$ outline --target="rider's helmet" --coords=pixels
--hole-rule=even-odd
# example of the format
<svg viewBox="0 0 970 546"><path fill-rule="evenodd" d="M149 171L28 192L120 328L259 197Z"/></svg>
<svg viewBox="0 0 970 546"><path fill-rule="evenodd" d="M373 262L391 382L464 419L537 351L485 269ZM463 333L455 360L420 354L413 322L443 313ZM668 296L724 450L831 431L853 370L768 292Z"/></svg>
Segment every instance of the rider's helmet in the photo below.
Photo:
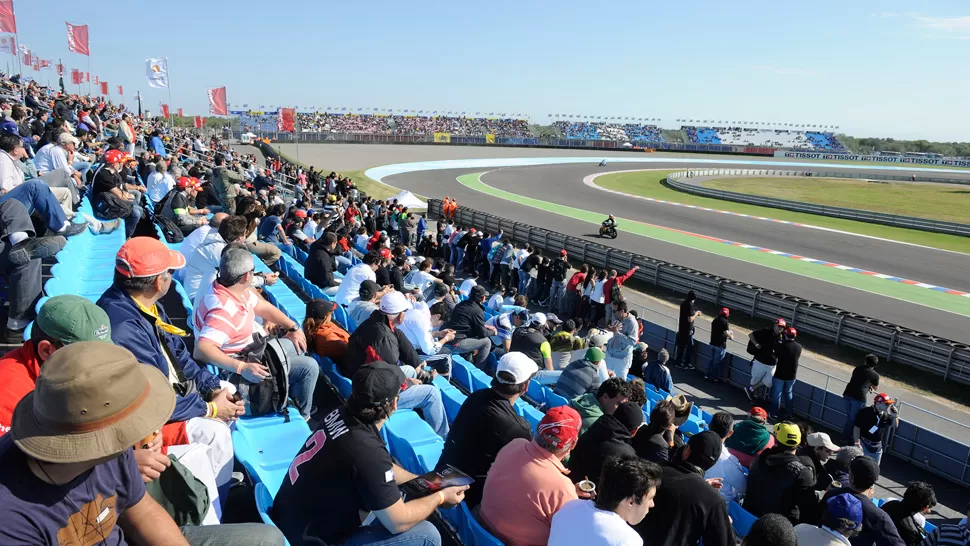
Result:
<svg viewBox="0 0 970 546"><path fill-rule="evenodd" d="M610 214L609 217L609 219L614 219L614 215L612 214Z"/></svg>

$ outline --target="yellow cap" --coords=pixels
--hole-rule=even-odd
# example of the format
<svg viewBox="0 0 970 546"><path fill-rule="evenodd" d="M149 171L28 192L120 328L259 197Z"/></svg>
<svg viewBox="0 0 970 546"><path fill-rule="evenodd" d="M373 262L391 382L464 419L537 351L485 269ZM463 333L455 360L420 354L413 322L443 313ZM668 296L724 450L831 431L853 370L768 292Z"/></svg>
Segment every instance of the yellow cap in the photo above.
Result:
<svg viewBox="0 0 970 546"><path fill-rule="evenodd" d="M776 424L774 430L774 435L777 442L790 447L795 447L799 445L801 441L801 431L798 425L788 422L784 422Z"/></svg>

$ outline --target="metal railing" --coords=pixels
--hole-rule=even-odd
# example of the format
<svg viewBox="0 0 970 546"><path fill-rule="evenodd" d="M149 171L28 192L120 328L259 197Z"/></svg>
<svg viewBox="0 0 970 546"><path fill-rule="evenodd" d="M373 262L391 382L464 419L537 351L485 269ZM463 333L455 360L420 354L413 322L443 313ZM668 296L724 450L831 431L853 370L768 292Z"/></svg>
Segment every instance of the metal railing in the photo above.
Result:
<svg viewBox="0 0 970 546"><path fill-rule="evenodd" d="M578 260L598 267L625 269L640 266L633 278L681 294L693 289L699 299L746 312L751 316L769 319L783 317L802 332L856 349L873 352L891 360L914 366L965 384L970 384L970 351L966 346L907 330L891 324L799 298L660 261L464 207L459 207L455 214L456 223L491 233L501 231L513 241L530 244L548 253L556 253L563 249ZM887 452L963 485L970 485L970 446L958 440L970 440L970 429L967 425L910 404L905 404L907 413L919 411L926 417L920 427L906 420L891 438ZM821 380L809 382L800 379L795 388L796 412L818 423L839 430L846 419L840 392L830 389L844 381L807 366L799 366L821 376ZM644 319L657 311L643 308L641 316L646 326L644 336L652 346L673 348L677 332ZM750 357L729 353L730 380L737 386L747 385ZM430 199L428 205L429 217L441 217L441 199ZM699 364L711 357L706 344L697 343ZM938 433L944 423L957 429L951 437Z"/></svg>
<svg viewBox="0 0 970 546"><path fill-rule="evenodd" d="M805 177L806 171L775 170L720 169L692 169L688 171L676 172L668 175L665 184L672 189L695 195L755 205L858 221L953 235L970 236L970 225L966 224L839 207L830 206L752 195L710 188L688 182L691 178L711 176L744 176ZM907 176L850 172L817 172L813 170L812 177L859 179L917 182L932 182L969 185L970 181L938 176L913 175Z"/></svg>

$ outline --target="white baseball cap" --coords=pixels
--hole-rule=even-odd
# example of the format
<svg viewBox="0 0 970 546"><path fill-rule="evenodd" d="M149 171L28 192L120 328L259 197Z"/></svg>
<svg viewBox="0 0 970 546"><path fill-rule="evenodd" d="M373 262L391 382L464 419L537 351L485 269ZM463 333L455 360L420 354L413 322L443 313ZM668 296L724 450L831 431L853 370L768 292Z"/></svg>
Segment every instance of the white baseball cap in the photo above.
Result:
<svg viewBox="0 0 970 546"><path fill-rule="evenodd" d="M386 294L381 298L380 305L380 310L386 314L395 315L412 309L413 305L408 300L403 293L395 291Z"/></svg>
<svg viewBox="0 0 970 546"><path fill-rule="evenodd" d="M536 312L538 313L533 314L531 320L531 324L538 326L544 326L547 321L546 315L540 312Z"/></svg>
<svg viewBox="0 0 970 546"><path fill-rule="evenodd" d="M824 447L830 451L836 452L840 451L840 447L833 443L828 434L823 432L817 432L808 435L806 439L808 445L814 447Z"/></svg>
<svg viewBox="0 0 970 546"><path fill-rule="evenodd" d="M539 370L538 366L533 360L523 353L519 352L509 352L502 356L497 365L495 378L499 383L508 384L520 384L529 380ZM498 374L503 371L508 373L513 376L514 381L510 382L502 381Z"/></svg>

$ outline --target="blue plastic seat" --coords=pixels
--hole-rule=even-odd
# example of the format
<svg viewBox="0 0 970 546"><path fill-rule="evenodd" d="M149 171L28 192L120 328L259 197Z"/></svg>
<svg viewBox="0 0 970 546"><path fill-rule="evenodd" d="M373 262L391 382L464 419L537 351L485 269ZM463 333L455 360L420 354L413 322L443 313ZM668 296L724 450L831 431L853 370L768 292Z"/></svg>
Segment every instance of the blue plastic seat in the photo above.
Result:
<svg viewBox="0 0 970 546"><path fill-rule="evenodd" d="M526 395L537 405L540 406L547 404L547 390L540 384L536 381L530 380Z"/></svg>
<svg viewBox="0 0 970 546"><path fill-rule="evenodd" d="M462 387L470 392L472 391L471 385L472 383L471 369L475 367L462 357L453 355L452 360L452 376Z"/></svg>
<svg viewBox="0 0 970 546"><path fill-rule="evenodd" d="M470 370L471 376L471 386L470 390L473 392L490 388L492 378L480 370L474 367Z"/></svg>
<svg viewBox="0 0 970 546"><path fill-rule="evenodd" d="M445 407L447 418L449 423L452 423L457 416L461 406L467 399L467 396L460 392L458 389L453 388L449 390L441 390L442 401Z"/></svg>
<svg viewBox="0 0 970 546"><path fill-rule="evenodd" d="M554 393L546 388L547 398L546 409L568 405L569 402L566 398Z"/></svg>
<svg viewBox="0 0 970 546"><path fill-rule="evenodd" d="M297 410L288 407L289 422L282 416L243 417L238 420L232 433L233 445L236 459L247 469L253 481L264 483L273 496L281 485L292 460L310 435L309 427Z"/></svg>
<svg viewBox="0 0 970 546"><path fill-rule="evenodd" d="M752 526L757 520L755 516L749 513L736 502L732 501L728 506L728 511L733 523L734 529L738 536L742 537L746 537L749 533Z"/></svg>
<svg viewBox="0 0 970 546"><path fill-rule="evenodd" d="M468 542L462 537L462 542L466 544L474 544L474 546L504 546L502 542L484 528L474 517L469 510L466 504L462 502L461 506L463 511L463 526L466 527L472 542Z"/></svg>
<svg viewBox="0 0 970 546"><path fill-rule="evenodd" d="M258 512L263 523L276 527L270 516L275 495L271 494L263 483L257 483L254 489L255 501ZM289 546L288 540L285 545Z"/></svg>
<svg viewBox="0 0 970 546"><path fill-rule="evenodd" d="M538 424L540 422L544 415L541 411L534 407L530 405L526 404L523 410L523 416L530 425L534 433Z"/></svg>

